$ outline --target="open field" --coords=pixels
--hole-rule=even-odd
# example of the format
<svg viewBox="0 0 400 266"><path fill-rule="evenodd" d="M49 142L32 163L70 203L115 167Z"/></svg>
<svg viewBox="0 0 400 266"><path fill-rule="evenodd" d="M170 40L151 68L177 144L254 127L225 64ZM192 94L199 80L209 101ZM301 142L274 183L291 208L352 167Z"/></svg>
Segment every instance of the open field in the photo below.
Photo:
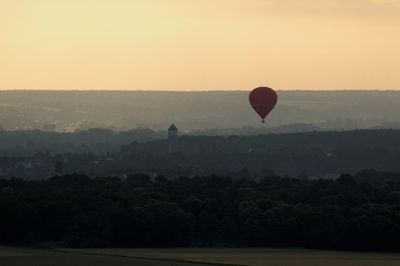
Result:
<svg viewBox="0 0 400 266"><path fill-rule="evenodd" d="M142 258L156 258L181 260L194 262L237 265L264 266L304 266L308 265L319 266L388 266L396 266L400 265L400 254L386 253L369 253L347 252L325 251L320 251L300 249L225 249L217 248L215 249L85 249L80 251L87 253L115 255Z"/></svg>
<svg viewBox="0 0 400 266"><path fill-rule="evenodd" d="M188 266L211 265L238 265L261 266L306 266L304 265L323 266L394 266L400 265L400 254L388 253L367 253L349 252L321 251L297 249L223 249L219 248L213 249L64 249L48 250L0 247L0 266L48 266L52 265L63 266L77 265L116 266L134 265L137 266Z"/></svg>
<svg viewBox="0 0 400 266"><path fill-rule="evenodd" d="M129 266L197 266L203 264L180 262L169 259L153 259L145 258L145 259L123 256L104 255L94 254L83 254L79 251L66 252L51 250L28 249L16 248L8 248L0 247L0 265L3 266L82 266Z"/></svg>
<svg viewBox="0 0 400 266"><path fill-rule="evenodd" d="M219 248L213 249L65 249L47 250L12 248L0 248L0 265L3 266L37 266L58 265L62 266L77 265L92 265L101 266L105 265L122 266L128 265L143 266L185 266L208 265L238 265L261 266L302 266L304 265L323 266L394 266L400 265L400 254L390 253L370 253L327 251L320 251L300 249L223 249Z"/></svg>

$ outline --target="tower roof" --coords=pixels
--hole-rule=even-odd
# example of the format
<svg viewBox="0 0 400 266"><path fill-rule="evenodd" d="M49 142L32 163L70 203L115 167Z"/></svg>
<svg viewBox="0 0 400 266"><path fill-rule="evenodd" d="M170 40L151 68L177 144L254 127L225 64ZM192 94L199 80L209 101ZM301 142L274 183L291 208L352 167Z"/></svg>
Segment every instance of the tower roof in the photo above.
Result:
<svg viewBox="0 0 400 266"><path fill-rule="evenodd" d="M168 131L177 131L177 127L173 124L171 124L171 125L168 129Z"/></svg>

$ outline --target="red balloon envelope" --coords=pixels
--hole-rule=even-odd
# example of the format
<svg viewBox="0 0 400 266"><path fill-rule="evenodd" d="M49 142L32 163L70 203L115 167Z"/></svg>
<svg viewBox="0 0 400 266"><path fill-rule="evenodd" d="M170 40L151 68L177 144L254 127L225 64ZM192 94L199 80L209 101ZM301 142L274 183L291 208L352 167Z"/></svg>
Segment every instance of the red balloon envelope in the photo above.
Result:
<svg viewBox="0 0 400 266"><path fill-rule="evenodd" d="M277 94L273 89L266 87L259 87L253 90L252 90L250 94L249 95L249 99L250 103L253 108L258 114L262 119L263 124L265 121L266 116L270 113L275 106L277 102L278 96L277 98Z"/></svg>

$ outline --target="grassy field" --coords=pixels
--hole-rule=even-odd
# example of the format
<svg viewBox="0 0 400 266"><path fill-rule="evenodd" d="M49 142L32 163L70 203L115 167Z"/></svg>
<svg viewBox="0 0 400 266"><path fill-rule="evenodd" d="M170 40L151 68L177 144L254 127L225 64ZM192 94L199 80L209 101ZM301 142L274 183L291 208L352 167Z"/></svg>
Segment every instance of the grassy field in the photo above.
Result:
<svg viewBox="0 0 400 266"><path fill-rule="evenodd" d="M368 253L348 252L322 251L295 249L191 249L78 249L65 249L47 250L12 248L0 248L0 265L3 266L72 266L89 265L104 266L108 265L117 266L133 265L136 266L188 266L211 265L219 265L223 264L230 265L269 266L340 266L396 266L400 265L400 254L386 253Z"/></svg>
<svg viewBox="0 0 400 266"><path fill-rule="evenodd" d="M58 250L46 250L0 247L0 266L92 266L164 266L200 266L205 264L185 262L181 262L169 259L158 259L144 258L144 259L118 255L118 256L111 255L91 254L86 254L82 253L82 250L75 250L66 252Z"/></svg>
<svg viewBox="0 0 400 266"><path fill-rule="evenodd" d="M121 256L151 258L175 259L196 262L237 265L266 266L324 266L400 266L400 254L385 253L387 254L377 253L341 252L331 251L320 251L300 249L87 249L83 251L90 253L118 255Z"/></svg>

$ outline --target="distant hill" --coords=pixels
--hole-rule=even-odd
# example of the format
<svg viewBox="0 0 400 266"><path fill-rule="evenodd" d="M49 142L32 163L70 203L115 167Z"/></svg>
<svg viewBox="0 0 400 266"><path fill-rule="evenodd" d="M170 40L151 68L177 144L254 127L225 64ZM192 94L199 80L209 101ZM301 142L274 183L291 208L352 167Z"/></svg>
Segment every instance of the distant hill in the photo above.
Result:
<svg viewBox="0 0 400 266"><path fill-rule="evenodd" d="M266 125L261 125L260 120L248 104L248 91L170 92L153 91L149 92L141 91L0 91L0 123L3 128L11 130L20 129L36 129L49 128L49 124L57 123L57 129L61 131L68 131L98 127L119 129L126 129L144 127L156 130L164 129L172 122L176 123L180 130L193 131L205 130L209 132L228 129L247 128L251 131L263 132L276 127L280 128L280 132L307 131L314 128L332 130L366 128L400 128L400 118L398 114L400 107L400 91L278 91L279 99L278 105L268 118Z"/></svg>

